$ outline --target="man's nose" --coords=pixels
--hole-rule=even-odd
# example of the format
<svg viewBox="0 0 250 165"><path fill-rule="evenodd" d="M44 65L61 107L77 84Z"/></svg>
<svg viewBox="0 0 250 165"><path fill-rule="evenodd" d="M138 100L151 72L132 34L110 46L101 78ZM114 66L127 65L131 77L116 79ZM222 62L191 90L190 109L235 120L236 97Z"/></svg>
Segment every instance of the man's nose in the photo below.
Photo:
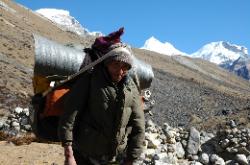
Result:
<svg viewBox="0 0 250 165"><path fill-rule="evenodd" d="M124 74L124 70L121 68L119 68L119 71L118 71L120 75Z"/></svg>
<svg viewBox="0 0 250 165"><path fill-rule="evenodd" d="M127 69L122 67L118 69L120 70L118 71L120 75L123 75L127 73Z"/></svg>

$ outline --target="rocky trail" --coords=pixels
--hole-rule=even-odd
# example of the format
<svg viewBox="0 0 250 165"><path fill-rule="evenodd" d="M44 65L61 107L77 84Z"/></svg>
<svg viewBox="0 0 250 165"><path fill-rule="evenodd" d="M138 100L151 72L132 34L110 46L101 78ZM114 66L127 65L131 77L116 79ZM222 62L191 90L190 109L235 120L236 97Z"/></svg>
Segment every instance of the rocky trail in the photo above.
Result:
<svg viewBox="0 0 250 165"><path fill-rule="evenodd" d="M146 130L143 153L140 158L135 164L142 165L210 165L214 164L219 165L248 165L250 162L250 129L248 128L240 127L236 121L232 120L225 125L225 128L212 132L207 132L203 130L199 131L194 126L189 129L185 129L181 127L172 127L166 123L162 127L156 124L149 119L146 123ZM17 138L11 138L7 141L0 141L0 165L7 165L58 165L63 164L64 158L63 153L63 149L60 144L53 144L46 142L35 142L38 140L32 136L24 136Z"/></svg>

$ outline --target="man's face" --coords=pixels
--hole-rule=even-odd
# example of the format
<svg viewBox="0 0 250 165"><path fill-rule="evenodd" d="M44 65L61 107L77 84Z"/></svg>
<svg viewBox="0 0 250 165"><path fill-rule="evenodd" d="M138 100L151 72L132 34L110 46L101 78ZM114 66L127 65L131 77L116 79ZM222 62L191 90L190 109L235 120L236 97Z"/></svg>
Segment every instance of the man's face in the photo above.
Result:
<svg viewBox="0 0 250 165"><path fill-rule="evenodd" d="M115 60L111 61L107 64L107 68L113 82L118 82L122 80L122 79L127 73L130 68L130 66L126 63L118 61L113 61Z"/></svg>

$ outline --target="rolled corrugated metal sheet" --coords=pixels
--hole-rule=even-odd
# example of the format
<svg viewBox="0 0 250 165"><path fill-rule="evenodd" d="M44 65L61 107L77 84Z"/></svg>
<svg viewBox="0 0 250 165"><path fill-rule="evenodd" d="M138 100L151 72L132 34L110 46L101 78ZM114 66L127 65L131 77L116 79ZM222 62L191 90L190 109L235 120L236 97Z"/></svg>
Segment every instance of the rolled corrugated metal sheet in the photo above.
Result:
<svg viewBox="0 0 250 165"><path fill-rule="evenodd" d="M38 35L33 35L35 42L35 59L34 74L42 76L55 76L53 75L62 76L68 76L78 72L81 66L83 67L91 63L91 60L88 54L78 49L72 48L47 39ZM138 59L134 55L133 62L133 66L129 73L132 78L137 81L138 85L140 89L144 89L149 88L154 77L153 71L151 66L142 61Z"/></svg>
<svg viewBox="0 0 250 165"><path fill-rule="evenodd" d="M83 61L86 55L84 52L70 47L65 46L56 42L49 40L46 38L34 34L33 36L35 41L35 60L34 73L35 75L50 76L54 75L63 76L67 76L72 74L78 72Z"/></svg>
<svg viewBox="0 0 250 165"><path fill-rule="evenodd" d="M139 84L140 89L144 89L149 88L154 77L153 71L151 65L148 64L143 61L138 59L134 56L133 61L133 66L129 73L134 79L138 79L139 83L138 86Z"/></svg>

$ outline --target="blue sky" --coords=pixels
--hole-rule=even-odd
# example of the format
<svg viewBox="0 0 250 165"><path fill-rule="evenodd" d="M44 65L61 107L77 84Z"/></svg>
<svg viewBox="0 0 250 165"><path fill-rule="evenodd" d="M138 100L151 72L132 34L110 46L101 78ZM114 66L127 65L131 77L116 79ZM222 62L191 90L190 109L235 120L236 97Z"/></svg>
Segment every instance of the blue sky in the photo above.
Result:
<svg viewBox="0 0 250 165"><path fill-rule="evenodd" d="M121 27L125 27L125 32L122 38L123 41L130 44L135 47L142 47L147 39L153 36L162 42L168 42L172 44L181 51L188 53L192 53L196 51L204 45L211 42L218 41L227 41L234 44L244 46L250 49L250 0L143 0L128 0L124 1L110 0L52 0L33 1L29 0L17 0L15 1L33 10L36 10L42 8L55 8L68 10L72 16L76 18L84 27L91 31L100 31L105 34L107 34Z"/></svg>

